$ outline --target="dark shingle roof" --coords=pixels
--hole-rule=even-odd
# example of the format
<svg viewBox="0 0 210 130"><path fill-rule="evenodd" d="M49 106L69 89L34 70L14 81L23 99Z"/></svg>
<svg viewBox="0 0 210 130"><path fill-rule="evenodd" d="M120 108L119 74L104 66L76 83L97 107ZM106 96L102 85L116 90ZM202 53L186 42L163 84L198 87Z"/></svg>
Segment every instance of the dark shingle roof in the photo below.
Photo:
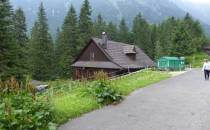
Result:
<svg viewBox="0 0 210 130"><path fill-rule="evenodd" d="M133 45L125 45L127 46L123 46L123 50L124 54L136 54L135 46Z"/></svg>
<svg viewBox="0 0 210 130"><path fill-rule="evenodd" d="M111 62L107 62L97 61L78 61L76 62L71 66L76 67L83 67L96 68L111 69L119 69L119 66Z"/></svg>
<svg viewBox="0 0 210 130"><path fill-rule="evenodd" d="M127 44L119 42L112 41L108 41L107 46L107 48L105 49L101 48L111 57L112 62L113 62L124 68L141 68L154 66L154 62L138 47L136 46ZM135 47L136 55L136 56L135 60L130 57L130 56L125 54L124 49L132 47L133 46ZM101 46L101 39L95 38L91 38L100 46Z"/></svg>
<svg viewBox="0 0 210 130"><path fill-rule="evenodd" d="M121 69L126 68L131 68L136 69L141 68L150 67L154 66L154 62L138 47L136 46L123 43L119 42L111 41L107 41L107 47L104 49L102 46L102 40L97 38L92 38L91 41L93 41L106 56L110 61L111 62L95 61L77 61L78 59L76 61L72 66L75 67L81 67L100 68ZM132 57L132 55L135 55L135 58ZM133 54L131 55L126 55L128 54Z"/></svg>

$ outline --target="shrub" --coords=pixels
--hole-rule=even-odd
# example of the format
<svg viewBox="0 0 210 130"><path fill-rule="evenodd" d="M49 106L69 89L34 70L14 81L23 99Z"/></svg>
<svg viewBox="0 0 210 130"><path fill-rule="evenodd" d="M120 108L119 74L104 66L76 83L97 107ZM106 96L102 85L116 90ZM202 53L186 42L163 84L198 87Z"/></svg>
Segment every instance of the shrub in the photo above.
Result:
<svg viewBox="0 0 210 130"><path fill-rule="evenodd" d="M190 56L187 56L186 59L186 63L189 64L194 68L199 68L203 66L204 60L205 59L209 59L209 57L207 53L196 53Z"/></svg>
<svg viewBox="0 0 210 130"><path fill-rule="evenodd" d="M108 76L107 73L103 72L104 71L101 71L94 73L94 79L96 80L103 81L108 80Z"/></svg>
<svg viewBox="0 0 210 130"><path fill-rule="evenodd" d="M110 83L106 81L98 81L94 84L96 85L92 88L92 94L97 98L97 102L101 103L102 104L106 104L106 105L114 102L118 102L122 100L122 98L121 94L118 93L112 88Z"/></svg>
<svg viewBox="0 0 210 130"><path fill-rule="evenodd" d="M33 87L29 84L25 84L24 89L22 87L16 80L12 78L13 79L4 82L0 82L0 91L1 89L0 96L1 96L0 101L0 129L13 130L31 130L56 129L54 124L52 123L54 118L52 110L50 105L46 102L35 98L35 91Z"/></svg>

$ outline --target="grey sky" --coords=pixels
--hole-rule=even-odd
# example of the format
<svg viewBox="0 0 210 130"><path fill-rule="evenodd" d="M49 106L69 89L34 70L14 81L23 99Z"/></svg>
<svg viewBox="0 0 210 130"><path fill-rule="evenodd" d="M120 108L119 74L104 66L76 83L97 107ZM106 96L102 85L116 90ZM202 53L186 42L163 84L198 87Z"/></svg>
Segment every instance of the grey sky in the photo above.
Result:
<svg viewBox="0 0 210 130"><path fill-rule="evenodd" d="M206 3L210 4L210 0L184 0L182 1L187 1L200 4L208 4Z"/></svg>

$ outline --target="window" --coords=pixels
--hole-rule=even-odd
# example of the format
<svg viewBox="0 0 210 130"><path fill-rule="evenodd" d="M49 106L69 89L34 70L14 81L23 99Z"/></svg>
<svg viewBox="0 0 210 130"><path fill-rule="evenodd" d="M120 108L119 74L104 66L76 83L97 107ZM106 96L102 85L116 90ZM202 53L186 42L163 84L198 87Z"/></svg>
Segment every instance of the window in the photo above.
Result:
<svg viewBox="0 0 210 130"><path fill-rule="evenodd" d="M95 56L94 52L91 52L90 55L90 61L94 61L95 57Z"/></svg>

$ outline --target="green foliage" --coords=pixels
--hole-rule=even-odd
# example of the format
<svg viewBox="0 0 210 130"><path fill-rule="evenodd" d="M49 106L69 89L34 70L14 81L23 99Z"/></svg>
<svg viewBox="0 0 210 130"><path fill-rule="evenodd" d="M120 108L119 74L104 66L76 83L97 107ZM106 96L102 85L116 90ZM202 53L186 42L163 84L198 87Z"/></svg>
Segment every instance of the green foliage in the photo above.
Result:
<svg viewBox="0 0 210 130"><path fill-rule="evenodd" d="M210 59L208 55L209 54L198 52L200 53L196 53L186 57L186 61L188 65L191 65L191 67L196 68L201 68L203 66L204 60L205 59Z"/></svg>
<svg viewBox="0 0 210 130"><path fill-rule="evenodd" d="M188 14L187 13L184 19L176 19L172 17L163 22L158 26L156 42L156 58L160 58L159 57L168 55L169 56L188 56L193 54L194 53L201 51L203 46L207 44L208 42L204 32L201 27L200 23L198 21L194 21L192 17Z"/></svg>
<svg viewBox="0 0 210 130"><path fill-rule="evenodd" d="M170 55L181 57L182 56L188 55L193 53L193 48L191 40L192 39L190 35L185 29L183 26L179 26L175 31L173 35L172 36L172 47Z"/></svg>
<svg viewBox="0 0 210 130"><path fill-rule="evenodd" d="M28 48L27 44L28 40L27 34L26 19L23 10L20 8L16 10L14 16L14 26L15 44L16 44L18 49L17 56L17 64L18 68L16 74L16 78L23 80L25 75L29 74L28 59L29 59L28 54Z"/></svg>
<svg viewBox="0 0 210 130"><path fill-rule="evenodd" d="M72 81L70 80L66 81L62 80L58 80L50 83L50 87L47 91L43 96L48 98L50 102L53 106L54 107L55 119L58 124L60 124L70 119L80 116L80 115L91 111L100 107L100 106L94 98L88 91L87 87L91 85L91 83L87 82Z"/></svg>
<svg viewBox="0 0 210 130"><path fill-rule="evenodd" d="M4 128L2 129L13 130L20 130L39 129L45 129L49 127L50 127L51 123L52 119L53 121L52 110L50 109L50 105L45 102L38 101L36 100L34 101L31 97L30 95L21 92L17 95L10 95L6 97L8 98L3 98L3 99L0 104L0 117L1 115L0 123L0 127Z"/></svg>
<svg viewBox="0 0 210 130"><path fill-rule="evenodd" d="M107 81L109 77L108 78L108 74L102 71L97 71L99 72L94 73L94 80L99 81Z"/></svg>
<svg viewBox="0 0 210 130"><path fill-rule="evenodd" d="M120 22L119 26L118 37L118 41L122 42L129 43L129 30L127 26L124 17Z"/></svg>
<svg viewBox="0 0 210 130"><path fill-rule="evenodd" d="M17 64L18 60L17 56L18 50L18 48L14 41L14 31L13 14L12 9L10 5L9 0L2 0L4 1L0 1L0 79L7 79L11 77L12 76L16 76L17 71L19 71L19 67Z"/></svg>
<svg viewBox="0 0 210 130"><path fill-rule="evenodd" d="M89 92L95 97L96 97L98 103L105 104L106 104L106 105L114 102L118 102L122 100L122 95L113 89L111 82L111 81L108 80L108 75L102 71L100 71L94 74L94 78L96 82L92 83L94 84L88 88Z"/></svg>
<svg viewBox="0 0 210 130"><path fill-rule="evenodd" d="M107 34L109 39L115 41L117 41L117 35L118 31L116 25L111 22L109 22L106 29Z"/></svg>
<svg viewBox="0 0 210 130"><path fill-rule="evenodd" d="M172 44L172 36L173 32L175 29L177 25L177 20L173 17L171 17L161 23L158 27L157 29L157 33L155 48L156 56L154 57L158 58L162 56L168 55L168 56L172 55L170 54L172 49L173 49L172 46L173 42Z"/></svg>
<svg viewBox="0 0 210 130"><path fill-rule="evenodd" d="M54 54L53 50L54 50L52 39L48 31L48 27L47 20L43 4L41 4L39 10L38 16L38 20L35 23L31 33L30 46L30 60L32 75L34 79L41 80L48 80L54 78L52 77L53 71L53 64Z"/></svg>
<svg viewBox="0 0 210 130"><path fill-rule="evenodd" d="M81 8L79 17L79 21L80 37L80 46L79 44L80 49L84 47L85 45L85 43L87 43L91 37L93 33L93 24L91 18L91 8L90 4L88 0L84 0L84 1Z"/></svg>
<svg viewBox="0 0 210 130"><path fill-rule="evenodd" d="M100 80L96 82L93 87L90 87L89 90L96 98L98 103L105 104L106 104L106 105L114 102L118 102L122 100L122 95L115 90L113 88L110 82L106 80Z"/></svg>
<svg viewBox="0 0 210 130"><path fill-rule="evenodd" d="M139 14L134 18L132 31L127 27L125 19L122 19L117 26L111 22L106 22L104 18L99 14L95 22L92 21L91 16L91 7L88 0L84 0L80 12L78 20L77 17L76 12L73 6L71 6L60 31L58 32L55 47L49 32L46 14L42 3L39 9L38 18L33 27L31 32L31 36L28 44L27 32L24 13L21 9L16 10L14 14L8 0L3 0L0 5L0 42L1 40L0 49L0 79L6 79L14 76L18 79L23 79L24 75L32 74L33 78L39 80L48 80L58 78L70 78L72 75L72 69L71 65L81 50L90 39L92 36L100 38L103 31L106 31L109 39L121 42L130 43L137 45L152 59L156 59L162 56L188 56L193 54L202 50L203 46L209 43L200 25L199 21L196 21L188 14L182 19L171 17L167 19L158 25L150 24Z"/></svg>
<svg viewBox="0 0 210 130"><path fill-rule="evenodd" d="M123 95L119 94L128 95L133 91L139 88L144 87L153 83L155 83L170 77L169 73L164 72L154 71L142 71L131 75L118 78L107 82L107 76L102 72L97 73L95 77L96 81L83 81L61 80L50 82L50 87L47 92L42 94L41 97L49 99L49 101L53 106L55 115L56 123L60 124L68 120L82 115L83 114L99 108L106 104L121 100Z"/></svg>
<svg viewBox="0 0 210 130"><path fill-rule="evenodd" d="M144 53L147 53L151 58L155 56L154 55L153 53L155 49L154 42L154 40L152 43L151 34L151 30L149 25L145 19L144 20L142 16L141 15L141 14L138 15L134 18L133 27L132 31L134 36L134 43L138 46L146 52Z"/></svg>
<svg viewBox="0 0 210 130"><path fill-rule="evenodd" d="M78 40L79 36L79 32L77 22L77 18L75 10L73 6L71 6L69 11L64 21L61 32L58 34L59 36L56 46L56 55L57 59L56 61L58 65L56 66L58 67L57 70L60 78L69 78L72 74L72 68L71 66L79 51L79 49L77 45L79 44Z"/></svg>
<svg viewBox="0 0 210 130"><path fill-rule="evenodd" d="M44 129L55 130L56 128L55 124L53 123L54 117L50 104L45 101L40 100L36 98L34 89L29 83L23 84L20 85L14 78L10 80L2 82L0 82L0 91L1 89L0 97L1 95L0 102L0 128L8 130L33 130Z"/></svg>
<svg viewBox="0 0 210 130"><path fill-rule="evenodd" d="M156 41L158 33L157 35L158 31L157 33L157 26L155 25L153 25L150 27L151 31L151 41L149 45L150 47L150 49L148 49L148 56L149 54L150 58L155 59L156 53L156 49L155 51L156 47Z"/></svg>
<svg viewBox="0 0 210 130"><path fill-rule="evenodd" d="M96 20L93 25L93 34L95 37L99 37L100 38L103 31L104 33L106 30L106 23L103 19L103 17L99 14Z"/></svg>

